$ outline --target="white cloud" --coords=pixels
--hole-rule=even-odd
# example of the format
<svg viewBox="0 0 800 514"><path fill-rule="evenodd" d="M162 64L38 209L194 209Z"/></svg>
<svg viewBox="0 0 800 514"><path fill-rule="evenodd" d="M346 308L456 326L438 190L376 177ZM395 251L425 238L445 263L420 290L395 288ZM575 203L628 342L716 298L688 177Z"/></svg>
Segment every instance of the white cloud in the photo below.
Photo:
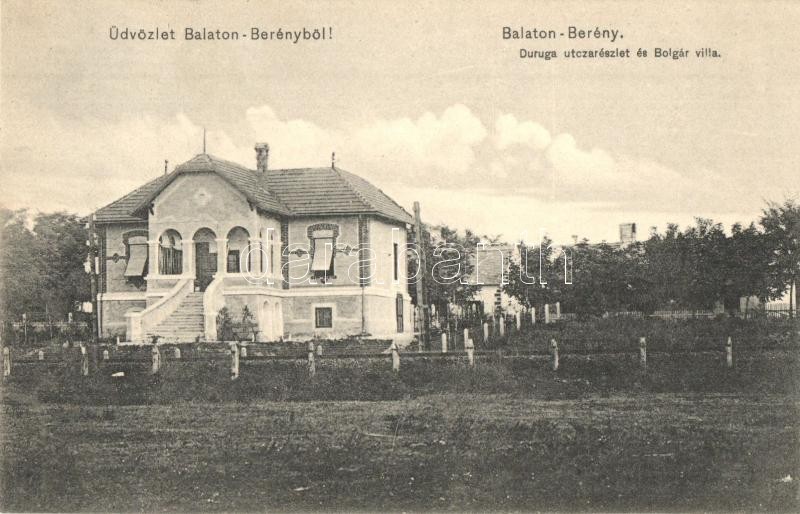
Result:
<svg viewBox="0 0 800 514"><path fill-rule="evenodd" d="M552 139L549 131L537 123L531 121L527 121L520 123L512 113L499 116L495 124L495 142L496 146L500 151L514 145L524 145L536 150L542 150L550 144Z"/></svg>
<svg viewBox="0 0 800 514"><path fill-rule="evenodd" d="M301 119L281 120L270 106L261 106L247 109L246 118L257 141L270 143L270 166L277 168L288 168L320 166L329 161L331 152L337 150L341 145L341 136L332 130L320 127L312 122ZM247 155L239 159L243 164L249 164L253 159L253 144L247 144L246 149Z"/></svg>
<svg viewBox="0 0 800 514"><path fill-rule="evenodd" d="M587 214L579 219L587 221L601 212L645 212L652 209L701 215L710 211L735 210L725 193L731 189L719 174L706 169L679 172L654 161L621 154L608 149L582 147L570 133L553 136L539 124L506 112L493 121L491 132L471 109L458 103L438 113L425 112L415 118L375 119L354 127L323 126L303 118L282 118L269 106L251 107L244 114L248 127L240 133L212 130L207 135L209 153L254 167L253 145L257 140L271 143L270 167L326 166L334 150L340 166L370 179L390 194L414 183L430 192L425 198L436 203L435 212L452 213L454 219L480 218L486 232L506 232L505 226L519 225L527 212L542 219L542 213L571 212L576 208ZM163 172L163 159L170 159L170 168L202 151L203 128L184 112L168 118L147 115L115 121L96 119L58 119L30 108L14 118L26 121L4 132L2 147L3 203L10 207L34 206L44 210L67 209L84 213L107 203Z"/></svg>
<svg viewBox="0 0 800 514"><path fill-rule="evenodd" d="M415 121L409 118L402 118L391 120L377 120L355 131L344 143L347 151L352 152L352 161L362 163L373 175L396 179L411 179L432 176L449 179L462 177L470 171L476 162L475 148L487 137L487 130L481 121L466 106L458 104L447 108L439 117L428 111Z"/></svg>

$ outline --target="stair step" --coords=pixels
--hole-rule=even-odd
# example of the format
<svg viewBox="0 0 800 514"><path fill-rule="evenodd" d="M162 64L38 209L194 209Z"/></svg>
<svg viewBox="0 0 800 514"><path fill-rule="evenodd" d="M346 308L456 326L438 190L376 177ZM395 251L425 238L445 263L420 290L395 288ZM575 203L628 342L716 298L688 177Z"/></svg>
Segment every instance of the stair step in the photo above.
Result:
<svg viewBox="0 0 800 514"><path fill-rule="evenodd" d="M164 320L146 336L150 338L156 335L167 340L192 341L199 337L203 338L205 327L205 319L203 307L203 299L204 293L200 292L191 292L184 298L173 313Z"/></svg>

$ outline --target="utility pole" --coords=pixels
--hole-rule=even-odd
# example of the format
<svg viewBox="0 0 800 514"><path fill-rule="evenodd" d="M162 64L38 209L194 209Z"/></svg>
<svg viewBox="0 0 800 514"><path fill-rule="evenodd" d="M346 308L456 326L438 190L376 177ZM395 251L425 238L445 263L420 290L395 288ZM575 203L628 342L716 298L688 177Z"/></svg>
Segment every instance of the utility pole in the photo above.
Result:
<svg viewBox="0 0 800 514"><path fill-rule="evenodd" d="M419 328L419 341L420 349L424 348L428 349L429 344L428 335L429 316L425 293L425 283L427 270L426 261L425 244L422 227L419 202L415 201L414 204L415 229L415 241L417 245L419 268L417 275L416 286L417 308L417 325Z"/></svg>
<svg viewBox="0 0 800 514"><path fill-rule="evenodd" d="M92 310L90 318L91 320L91 333L92 341L96 341L99 336L97 310L97 296L98 292L97 281L98 263L97 240L94 223L95 216L93 212L89 218L87 226L89 232L87 240L90 276L91 292L91 300Z"/></svg>

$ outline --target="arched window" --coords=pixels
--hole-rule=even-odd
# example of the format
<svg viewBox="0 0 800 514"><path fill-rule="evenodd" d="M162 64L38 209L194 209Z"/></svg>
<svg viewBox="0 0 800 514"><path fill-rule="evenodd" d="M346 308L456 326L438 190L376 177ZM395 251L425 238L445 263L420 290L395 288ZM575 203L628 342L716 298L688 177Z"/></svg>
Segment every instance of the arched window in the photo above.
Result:
<svg viewBox="0 0 800 514"><path fill-rule="evenodd" d="M245 229L241 227L234 227L228 234L227 273L240 273L250 269L249 236L249 232Z"/></svg>
<svg viewBox="0 0 800 514"><path fill-rule="evenodd" d="M159 241L159 273L163 275L177 275L183 273L182 264L183 259L182 244L182 239L179 233L173 229L169 229L160 236Z"/></svg>

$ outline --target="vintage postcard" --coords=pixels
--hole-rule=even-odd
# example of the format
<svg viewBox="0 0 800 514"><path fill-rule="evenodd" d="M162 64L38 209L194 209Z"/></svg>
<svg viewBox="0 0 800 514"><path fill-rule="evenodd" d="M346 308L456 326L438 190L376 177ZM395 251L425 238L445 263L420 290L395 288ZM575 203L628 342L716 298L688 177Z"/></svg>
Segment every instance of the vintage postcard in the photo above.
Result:
<svg viewBox="0 0 800 514"><path fill-rule="evenodd" d="M800 3L789 1L480 1L0 0L0 339L3 373L0 389L0 510L7 512L304 511L788 512L800 510L800 327L796 294L800 271L800 61L797 57Z"/></svg>

